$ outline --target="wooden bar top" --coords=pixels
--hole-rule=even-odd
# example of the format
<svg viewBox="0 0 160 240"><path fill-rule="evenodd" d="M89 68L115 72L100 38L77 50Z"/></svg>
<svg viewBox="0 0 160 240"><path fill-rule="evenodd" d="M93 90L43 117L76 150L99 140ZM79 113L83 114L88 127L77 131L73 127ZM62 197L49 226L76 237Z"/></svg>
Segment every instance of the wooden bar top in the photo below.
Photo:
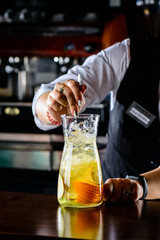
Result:
<svg viewBox="0 0 160 240"><path fill-rule="evenodd" d="M144 201L140 200L135 203L122 204L118 203L117 204L113 203L104 203L100 206L95 208L82 209L70 208L66 208L59 206L56 195L48 194L20 193L12 192L0 192L0 239L6 240L7 239L16 239L20 240L33 239L65 239L63 238L72 239L81 239L114 240L128 240L132 239L137 240L147 239L151 240L160 239L160 201Z"/></svg>

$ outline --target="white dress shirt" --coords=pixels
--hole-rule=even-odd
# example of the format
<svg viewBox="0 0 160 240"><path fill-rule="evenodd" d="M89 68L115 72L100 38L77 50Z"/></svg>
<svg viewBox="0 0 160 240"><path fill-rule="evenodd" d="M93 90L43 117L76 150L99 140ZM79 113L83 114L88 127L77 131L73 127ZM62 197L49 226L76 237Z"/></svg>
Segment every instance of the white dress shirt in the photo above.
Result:
<svg viewBox="0 0 160 240"><path fill-rule="evenodd" d="M130 39L125 39L124 41L114 44L114 45L103 50L96 55L92 55L86 59L83 65L77 65L70 69L68 73L54 80L50 83L46 84L42 84L40 88L36 93L33 100L32 109L36 125L41 129L45 131L57 127L53 125L48 125L41 122L37 117L35 111L35 107L37 99L45 92L53 90L54 86L57 82L62 82L66 80L72 79L76 81L79 73L81 76L81 84L87 84L87 89L84 95L85 101L85 105L82 111L83 111L89 106L93 104L100 103L110 93L111 98L110 107L111 111L114 107L117 91L121 82L122 81L130 62ZM159 95L159 107L160 105L160 93ZM160 106L159 108L159 114L160 112Z"/></svg>

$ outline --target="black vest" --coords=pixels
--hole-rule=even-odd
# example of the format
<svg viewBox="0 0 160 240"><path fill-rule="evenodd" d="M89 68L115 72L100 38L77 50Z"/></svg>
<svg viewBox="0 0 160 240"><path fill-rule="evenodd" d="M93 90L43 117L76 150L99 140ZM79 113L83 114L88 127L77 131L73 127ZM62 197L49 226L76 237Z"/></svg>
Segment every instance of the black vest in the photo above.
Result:
<svg viewBox="0 0 160 240"><path fill-rule="evenodd" d="M158 88L160 76L160 40L150 40L140 41L131 45L131 60L129 66L117 92L117 96L114 108L110 113L110 117L108 131L108 141L105 158L102 164L102 169L104 181L108 178L115 177L125 177L127 174L136 176L144 172L150 171L160 165L160 123L158 115ZM148 128L145 127L126 113L126 111L134 101L151 113L156 117Z"/></svg>

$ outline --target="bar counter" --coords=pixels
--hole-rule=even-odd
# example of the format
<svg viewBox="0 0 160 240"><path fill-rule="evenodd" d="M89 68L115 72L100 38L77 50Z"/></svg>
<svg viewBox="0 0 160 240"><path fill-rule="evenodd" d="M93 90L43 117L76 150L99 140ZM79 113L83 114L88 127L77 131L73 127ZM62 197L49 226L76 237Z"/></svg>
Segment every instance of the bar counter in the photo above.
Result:
<svg viewBox="0 0 160 240"><path fill-rule="evenodd" d="M6 240L11 239L23 240L40 239L88 239L107 240L132 239L137 240L147 239L151 240L160 239L160 201L144 201L140 200L135 203L119 204L121 203L104 203L99 207L84 209L64 208L60 206L57 201L56 195L52 194L42 194L10 192L0 192L0 239Z"/></svg>

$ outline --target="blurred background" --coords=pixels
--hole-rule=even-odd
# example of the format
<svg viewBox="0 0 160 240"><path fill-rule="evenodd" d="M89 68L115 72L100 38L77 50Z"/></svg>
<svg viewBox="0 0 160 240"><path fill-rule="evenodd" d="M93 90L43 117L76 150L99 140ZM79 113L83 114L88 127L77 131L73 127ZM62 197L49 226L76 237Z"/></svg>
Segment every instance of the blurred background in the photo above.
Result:
<svg viewBox="0 0 160 240"><path fill-rule="evenodd" d="M77 64L82 64L87 57L100 51L105 48L128 37L126 21L123 12L123 8L121 0L102 0L88 1L80 0L76 1L52 0L5 0L1 6L0 11L0 190L19 191L25 191L43 193L56 193L58 171L63 147L63 135L61 126L52 131L44 132L37 128L34 121L31 109L34 94L42 83L46 83L52 81L61 75L66 73L70 68ZM107 144L107 137L106 137L109 112L110 97L109 94L102 103L92 106L85 111L89 113L96 113L100 114L100 119L97 142L101 160L105 152L105 148Z"/></svg>

